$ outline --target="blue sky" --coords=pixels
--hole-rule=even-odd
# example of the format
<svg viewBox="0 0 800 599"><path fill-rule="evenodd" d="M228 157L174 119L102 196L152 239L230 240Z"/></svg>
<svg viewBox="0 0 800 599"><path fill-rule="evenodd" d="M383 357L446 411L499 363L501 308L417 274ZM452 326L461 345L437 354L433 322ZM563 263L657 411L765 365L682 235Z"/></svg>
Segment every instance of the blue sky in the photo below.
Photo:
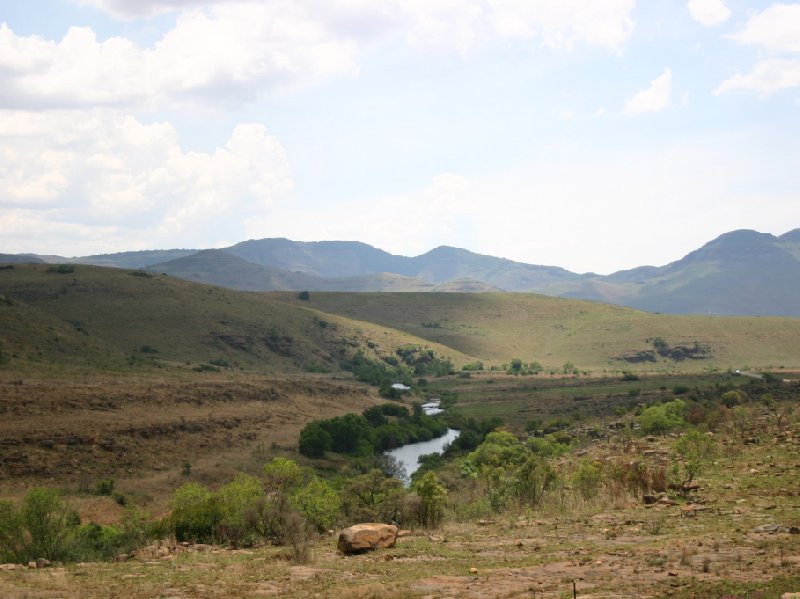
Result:
<svg viewBox="0 0 800 599"><path fill-rule="evenodd" d="M604 273L640 265L669 263L725 231L747 227L779 235L800 225L800 4L727 0L382 0L290 0L254 2L231 0L0 0L0 252L80 255L136 249L225 246L248 238L283 237L300 240L346 239L363 241L394 253L416 255L443 244L527 262Z"/></svg>

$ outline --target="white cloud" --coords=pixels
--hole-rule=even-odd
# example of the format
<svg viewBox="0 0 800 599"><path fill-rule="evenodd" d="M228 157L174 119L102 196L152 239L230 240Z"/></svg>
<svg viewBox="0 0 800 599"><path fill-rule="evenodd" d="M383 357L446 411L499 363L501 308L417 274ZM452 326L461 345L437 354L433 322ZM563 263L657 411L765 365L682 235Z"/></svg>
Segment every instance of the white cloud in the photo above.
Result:
<svg viewBox="0 0 800 599"><path fill-rule="evenodd" d="M668 107L671 101L671 88L672 74L670 68L666 68L660 76L652 81L649 87L639 92L629 99L625 108L626 113L630 115L635 115L648 112L655 112L660 111Z"/></svg>
<svg viewBox="0 0 800 599"><path fill-rule="evenodd" d="M764 97L788 88L800 87L800 60L785 56L800 53L800 4L774 4L763 11L752 16L740 32L730 37L740 43L759 46L762 50L773 55L758 61L751 71L745 74L737 73L721 83L715 91L717 95L731 91L748 91Z"/></svg>
<svg viewBox="0 0 800 599"><path fill-rule="evenodd" d="M718 25L729 19L731 12L728 8L723 0L688 0L687 7L693 19L706 26L711 26Z"/></svg>
<svg viewBox="0 0 800 599"><path fill-rule="evenodd" d="M244 233L241 219L264 214L293 184L282 145L259 124L241 124L235 128L226 144L212 153L182 152L175 129L168 123L144 124L133 118L104 110L91 112L51 111L40 113L0 111L0 233L8 251L23 250L33 230L39 237L43 230L101 232L105 244L94 249L108 250L110 238L120 249L141 238L147 240L146 246L206 245L213 239L241 239ZM65 251L67 243L63 238L52 238L49 246L35 251ZM87 232L89 241L97 236Z"/></svg>
<svg viewBox="0 0 800 599"><path fill-rule="evenodd" d="M35 36L18 36L4 23L0 27L0 98L4 107L142 106L186 105L198 103L234 104L249 100L266 91L309 84L331 76L356 74L355 43L339 37L302 10L258 4L226 4L215 7L210 15L199 11L181 13L174 26L151 48L143 48L124 38L115 37L99 42L91 28L72 27L59 43Z"/></svg>
<svg viewBox="0 0 800 599"><path fill-rule="evenodd" d="M490 0L489 3L493 10L491 16L496 30L501 36L539 37L546 46L559 49L570 48L580 41L613 49L618 49L626 42L633 32L634 24L631 14L635 6L635 0L605 0L601 2L589 0L541 0L533 3L528 0Z"/></svg>
<svg viewBox="0 0 800 599"><path fill-rule="evenodd" d="M774 4L760 13L756 14L750 18L742 30L742 31L730 37L740 43L757 45L768 51L777 53L788 52L800 52L800 4Z"/></svg>
<svg viewBox="0 0 800 599"><path fill-rule="evenodd" d="M800 87L800 60L790 59L767 59L759 62L748 74L737 74L721 83L715 91L716 95L734 91L749 91L764 97L768 96L787 88Z"/></svg>

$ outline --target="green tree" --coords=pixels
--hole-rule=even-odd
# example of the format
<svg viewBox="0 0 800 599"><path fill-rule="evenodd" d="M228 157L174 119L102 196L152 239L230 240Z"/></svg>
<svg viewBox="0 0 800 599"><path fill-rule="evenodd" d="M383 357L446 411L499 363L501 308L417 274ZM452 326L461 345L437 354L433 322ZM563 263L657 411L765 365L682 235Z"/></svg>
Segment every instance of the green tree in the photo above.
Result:
<svg viewBox="0 0 800 599"><path fill-rule="evenodd" d="M678 399L669 402L645 408L639 418L642 431L646 434L660 434L682 426L686 423L684 419L685 401Z"/></svg>
<svg viewBox="0 0 800 599"><path fill-rule="evenodd" d="M693 480L715 457L717 450L717 445L714 438L695 429L691 429L674 443L674 452L677 459L676 465L682 475L681 490L686 494Z"/></svg>
<svg viewBox="0 0 800 599"><path fill-rule="evenodd" d="M235 548L248 543L255 532L251 519L251 514L256 508L258 501L265 495L260 481L255 477L240 472L233 480L219 489L216 494L216 499L219 511L219 520L217 528L219 538L227 541Z"/></svg>
<svg viewBox="0 0 800 599"><path fill-rule="evenodd" d="M264 466L264 488L268 494L276 494L288 498L291 493L302 485L308 476L308 472L294 461L286 458L278 457L273 460Z"/></svg>
<svg viewBox="0 0 800 599"><path fill-rule="evenodd" d="M187 483L178 488L175 492L171 501L172 512L171 521L175 535L178 541L200 541L207 542L213 540L215 528L220 520L220 513L217 501L212 492L203 486L196 483Z"/></svg>
<svg viewBox="0 0 800 599"><path fill-rule="evenodd" d="M292 505L302 514L306 521L320 532L327 530L332 527L342 507L342 501L338 492L326 481L315 478L307 484L295 490L291 498Z"/></svg>
<svg viewBox="0 0 800 599"><path fill-rule="evenodd" d="M299 446L299 450L302 455L313 458L320 458L324 456L326 452L331 450L333 446L333 440L329 432L323 428L319 421L314 421L305 426L300 435Z"/></svg>
<svg viewBox="0 0 800 599"><path fill-rule="evenodd" d="M26 554L25 547L24 528L22 514L15 504L8 500L0 500L0 562L11 560L18 562L25 561Z"/></svg>
<svg viewBox="0 0 800 599"><path fill-rule="evenodd" d="M447 492L446 488L441 483L434 472L428 471L413 485L414 490L420 498L420 502L417 513L418 520L421 525L432 528L437 527L443 521Z"/></svg>
<svg viewBox="0 0 800 599"><path fill-rule="evenodd" d="M63 557L68 538L80 521L76 511L63 501L57 492L51 489L36 488L29 491L25 496L22 503L22 521L29 535L28 550L29 555L37 557L43 557L49 560L59 559Z"/></svg>
<svg viewBox="0 0 800 599"><path fill-rule="evenodd" d="M404 515L404 504L407 493L399 479L386 477L379 469L374 469L367 473L354 477L347 482L342 491L344 512L352 520L359 521L401 522Z"/></svg>

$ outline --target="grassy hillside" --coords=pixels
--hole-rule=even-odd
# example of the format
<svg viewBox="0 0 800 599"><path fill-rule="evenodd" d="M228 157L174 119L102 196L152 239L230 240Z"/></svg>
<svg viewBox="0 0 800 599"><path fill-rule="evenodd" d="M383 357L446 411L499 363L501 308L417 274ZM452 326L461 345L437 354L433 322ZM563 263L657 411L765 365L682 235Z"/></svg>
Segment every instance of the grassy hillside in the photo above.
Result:
<svg viewBox="0 0 800 599"><path fill-rule="evenodd" d="M406 344L424 345L460 365L476 360L497 366L517 358L558 371L569 361L580 369L631 369L695 371L750 366L800 368L800 318L717 317L652 314L612 305L529 294L485 293L350 293L312 292L309 301L300 300L295 292L257 293L239 292L142 272L84 266L17 265L0 271L0 348L6 368L39 367L138 368L160 366L187 368L212 366L268 373L339 369L340 362L360 350L373 357L393 354L395 349ZM669 346L703 349L681 361L654 352L653 339L661 337Z"/></svg>
<svg viewBox="0 0 800 599"><path fill-rule="evenodd" d="M583 369L610 369L637 368L696 371L711 368L740 368L746 365L800 367L800 318L717 317L653 314L612 305L529 294L486 293L482 294L353 294L313 293L309 304L322 311L373 322L442 344L486 362L498 364L516 358L539 362L547 368L559 368L568 361ZM699 344L710 348L710 354L703 359L676 361L657 356L657 362L625 362L617 358L653 349L652 338L661 337L671 346ZM278 295L287 301L295 301L289 294Z"/></svg>
<svg viewBox="0 0 800 599"><path fill-rule="evenodd" d="M338 368L340 362L360 349L369 355L393 352L394 348L409 343L425 343L410 335L368 323L353 323L341 317L321 315L308 302L288 303L270 295L234 291L143 272L85 266L20 265L0 270L0 348L6 368L72 368L79 365L89 368L137 368L155 366L199 367L203 364L269 373ZM446 352L458 363L469 358L434 344L427 344L438 353Z"/></svg>

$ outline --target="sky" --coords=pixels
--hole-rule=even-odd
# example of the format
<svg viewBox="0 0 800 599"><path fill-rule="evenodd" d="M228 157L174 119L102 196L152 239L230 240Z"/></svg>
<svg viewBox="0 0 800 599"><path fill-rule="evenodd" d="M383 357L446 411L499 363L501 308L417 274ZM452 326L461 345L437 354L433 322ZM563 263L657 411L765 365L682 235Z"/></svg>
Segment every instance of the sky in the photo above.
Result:
<svg viewBox="0 0 800 599"><path fill-rule="evenodd" d="M731 229L753 229L778 235L800 226L800 2L735 0L0 0L0 252L75 256L131 250L224 247L250 238L281 237L302 241L355 240L410 257L446 245L529 263L604 274L645 264L665 265Z"/></svg>

